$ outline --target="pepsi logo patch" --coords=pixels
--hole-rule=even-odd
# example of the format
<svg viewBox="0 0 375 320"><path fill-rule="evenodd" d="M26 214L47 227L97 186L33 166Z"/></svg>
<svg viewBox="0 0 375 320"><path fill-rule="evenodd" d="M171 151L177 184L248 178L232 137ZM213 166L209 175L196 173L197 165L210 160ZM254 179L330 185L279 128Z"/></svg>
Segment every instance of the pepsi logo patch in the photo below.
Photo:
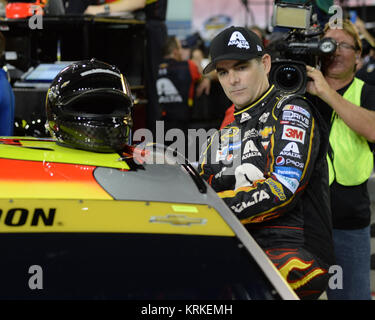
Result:
<svg viewBox="0 0 375 320"><path fill-rule="evenodd" d="M285 164L285 160L284 157L280 156L279 155L276 159L276 165L281 166Z"/></svg>

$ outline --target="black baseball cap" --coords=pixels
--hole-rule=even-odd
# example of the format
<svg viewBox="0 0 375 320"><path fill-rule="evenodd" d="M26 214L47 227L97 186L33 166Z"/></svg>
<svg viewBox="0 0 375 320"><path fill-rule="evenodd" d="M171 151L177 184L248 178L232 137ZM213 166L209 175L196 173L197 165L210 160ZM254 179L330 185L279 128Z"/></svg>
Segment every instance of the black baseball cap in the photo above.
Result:
<svg viewBox="0 0 375 320"><path fill-rule="evenodd" d="M219 33L212 41L210 47L209 54L212 61L203 69L203 74L206 74L214 70L218 61L225 60L250 60L254 58L263 56L265 52L262 42L258 35L244 27L238 27L232 26Z"/></svg>

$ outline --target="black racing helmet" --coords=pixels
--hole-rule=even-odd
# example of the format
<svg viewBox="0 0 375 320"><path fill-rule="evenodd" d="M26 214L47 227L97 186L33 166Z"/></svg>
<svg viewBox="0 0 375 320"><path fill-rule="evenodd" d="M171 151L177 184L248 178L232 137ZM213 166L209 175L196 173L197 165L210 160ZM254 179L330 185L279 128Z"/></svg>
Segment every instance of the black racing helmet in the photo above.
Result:
<svg viewBox="0 0 375 320"><path fill-rule="evenodd" d="M58 143L71 147L97 152L120 152L129 141L132 124L131 114L133 105L132 95L126 79L116 67L94 59L76 62L66 67L55 77L47 93L46 102L47 124L50 134L56 138Z"/></svg>

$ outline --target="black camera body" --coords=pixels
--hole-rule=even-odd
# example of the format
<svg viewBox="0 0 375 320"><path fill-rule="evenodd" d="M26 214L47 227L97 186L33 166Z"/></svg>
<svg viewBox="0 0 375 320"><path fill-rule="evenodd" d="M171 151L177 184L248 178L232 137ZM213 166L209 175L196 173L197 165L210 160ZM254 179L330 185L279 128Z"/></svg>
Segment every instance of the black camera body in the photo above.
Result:
<svg viewBox="0 0 375 320"><path fill-rule="evenodd" d="M312 7L307 5L286 3L279 2L274 4L273 25L277 27L286 27L291 29L287 32L282 34L282 36L270 46L270 53L272 57L272 65L269 77L270 82L283 92L287 94L295 93L300 94L304 94L306 90L307 79L306 70L306 65L319 66L321 56L332 54L336 49L336 42L330 38L319 39L322 32L321 28L317 25L313 25L312 11Z"/></svg>

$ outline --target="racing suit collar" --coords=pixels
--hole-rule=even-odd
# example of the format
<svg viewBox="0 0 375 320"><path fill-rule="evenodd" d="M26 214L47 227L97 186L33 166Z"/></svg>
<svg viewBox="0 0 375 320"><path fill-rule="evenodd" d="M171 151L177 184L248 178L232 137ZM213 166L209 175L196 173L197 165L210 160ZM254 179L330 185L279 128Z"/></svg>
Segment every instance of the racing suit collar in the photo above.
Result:
<svg viewBox="0 0 375 320"><path fill-rule="evenodd" d="M250 113L251 114L255 115L253 114L260 112L260 109L265 106L268 100L272 97L273 97L277 90L274 85L271 85L263 95L254 102L253 102L247 106L243 107L241 110L234 112L234 115L236 122L241 123L247 120L251 119Z"/></svg>

